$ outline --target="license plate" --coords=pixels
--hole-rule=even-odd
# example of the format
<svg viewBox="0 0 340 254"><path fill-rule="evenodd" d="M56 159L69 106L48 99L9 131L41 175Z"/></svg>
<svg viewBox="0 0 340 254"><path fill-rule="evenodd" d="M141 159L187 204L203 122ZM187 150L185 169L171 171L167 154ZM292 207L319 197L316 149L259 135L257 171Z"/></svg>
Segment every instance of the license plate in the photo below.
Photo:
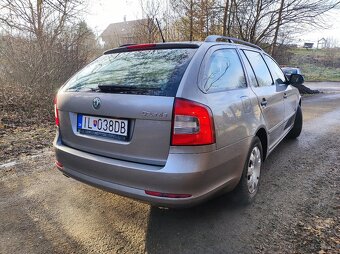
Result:
<svg viewBox="0 0 340 254"><path fill-rule="evenodd" d="M105 134L103 135L104 137L106 133L109 136L113 135L114 136L118 135L119 136L127 137L128 133L128 120L117 119L101 117L93 116L78 114L77 121L77 128L79 132L87 134Z"/></svg>

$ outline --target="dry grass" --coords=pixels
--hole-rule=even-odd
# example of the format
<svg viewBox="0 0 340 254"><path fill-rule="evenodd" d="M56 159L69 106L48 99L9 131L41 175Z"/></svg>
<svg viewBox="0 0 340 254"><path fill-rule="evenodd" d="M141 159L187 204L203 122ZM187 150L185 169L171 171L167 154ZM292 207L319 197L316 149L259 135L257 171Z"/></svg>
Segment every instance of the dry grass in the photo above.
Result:
<svg viewBox="0 0 340 254"><path fill-rule="evenodd" d="M0 85L0 162L6 161L14 159L23 154L27 154L38 153L40 149L47 147L52 145L52 141L55 133L53 105L53 98L56 91L49 89L42 90L26 89L16 85Z"/></svg>

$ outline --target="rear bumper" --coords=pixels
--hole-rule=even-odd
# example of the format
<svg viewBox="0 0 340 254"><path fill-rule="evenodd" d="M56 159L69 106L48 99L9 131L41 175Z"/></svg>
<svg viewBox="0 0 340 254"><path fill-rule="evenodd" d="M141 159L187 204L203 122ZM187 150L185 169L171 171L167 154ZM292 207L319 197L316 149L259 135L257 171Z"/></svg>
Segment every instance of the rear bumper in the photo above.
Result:
<svg viewBox="0 0 340 254"><path fill-rule="evenodd" d="M120 195L136 199L159 206L173 207L190 206L198 203L206 199L221 189L233 189L237 184L241 176L245 158L248 150L251 138L242 141L229 147L211 152L195 154L181 153L171 153L171 149L165 166L157 166L125 161L105 157L84 152L64 145L61 141L58 133L54 142L55 153L57 161L63 165L62 172L66 175L88 184L101 188ZM190 198L169 198L146 195L145 190L164 193L181 194L191 194Z"/></svg>

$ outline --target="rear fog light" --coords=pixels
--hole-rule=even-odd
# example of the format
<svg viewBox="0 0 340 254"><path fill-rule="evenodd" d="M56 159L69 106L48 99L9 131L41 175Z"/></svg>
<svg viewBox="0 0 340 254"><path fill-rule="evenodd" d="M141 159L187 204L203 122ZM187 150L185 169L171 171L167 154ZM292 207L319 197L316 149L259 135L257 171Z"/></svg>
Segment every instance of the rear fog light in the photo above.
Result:
<svg viewBox="0 0 340 254"><path fill-rule="evenodd" d="M158 192L145 190L145 193L148 195L159 197L174 198L188 198L192 196L191 194L180 194L164 193Z"/></svg>
<svg viewBox="0 0 340 254"><path fill-rule="evenodd" d="M61 163L57 161L56 160L55 164L58 169L63 169L63 167L62 163Z"/></svg>

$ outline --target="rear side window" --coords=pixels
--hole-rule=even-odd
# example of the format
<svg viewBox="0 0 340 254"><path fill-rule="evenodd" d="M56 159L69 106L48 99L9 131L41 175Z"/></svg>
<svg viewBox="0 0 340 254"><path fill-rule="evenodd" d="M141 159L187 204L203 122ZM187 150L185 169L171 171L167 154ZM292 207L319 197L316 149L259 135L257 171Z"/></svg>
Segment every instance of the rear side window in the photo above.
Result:
<svg viewBox="0 0 340 254"><path fill-rule="evenodd" d="M196 49L157 49L153 50L148 50L108 54L100 57L88 65L69 80L63 90L72 92L83 91L93 91L132 94L156 95L161 96L175 96L180 82L185 71Z"/></svg>
<svg viewBox="0 0 340 254"><path fill-rule="evenodd" d="M269 68L273 78L276 84L284 84L286 79L284 74L280 68L273 59L266 55L264 55L265 60Z"/></svg>
<svg viewBox="0 0 340 254"><path fill-rule="evenodd" d="M243 51L241 51L241 57L244 63L245 68L247 72L248 76L250 79L250 84L255 87L259 86L258 85L255 74L248 60Z"/></svg>
<svg viewBox="0 0 340 254"><path fill-rule="evenodd" d="M209 61L208 66L205 72L203 80L203 89L207 92L212 92L224 90L228 90L246 87L246 82L244 72L238 55L235 49L222 49L214 52L211 56Z"/></svg>
<svg viewBox="0 0 340 254"><path fill-rule="evenodd" d="M257 81L259 86L269 86L273 84L273 81L270 73L267 66L262 57L260 53L254 51L244 50L244 52L248 59L255 73Z"/></svg>

